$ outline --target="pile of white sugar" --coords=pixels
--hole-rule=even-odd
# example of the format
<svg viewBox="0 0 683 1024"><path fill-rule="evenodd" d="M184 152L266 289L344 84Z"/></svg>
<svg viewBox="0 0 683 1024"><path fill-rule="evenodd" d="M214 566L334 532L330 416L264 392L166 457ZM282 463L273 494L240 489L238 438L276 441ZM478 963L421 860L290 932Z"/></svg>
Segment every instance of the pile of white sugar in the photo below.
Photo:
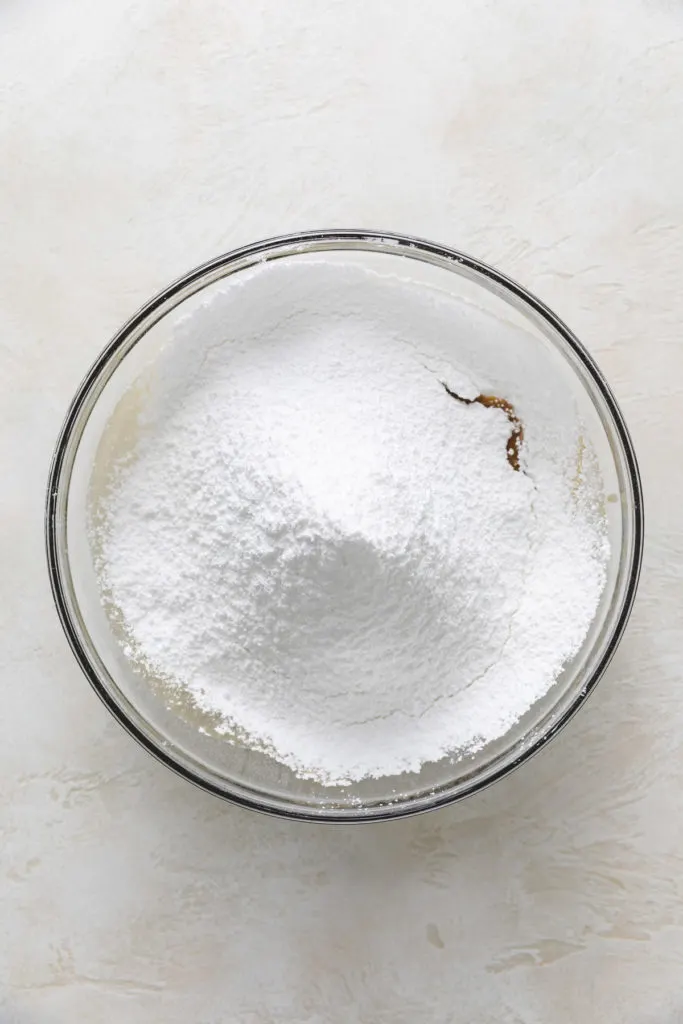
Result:
<svg viewBox="0 0 683 1024"><path fill-rule="evenodd" d="M428 287L321 258L270 264L222 284L213 298L183 320L143 381L144 409L136 418L134 448L116 463L94 517L93 540L104 604L123 626L129 657L197 708L213 731L267 752L301 776L332 785L415 770L448 754L470 751L502 736L549 688L583 642L599 605L608 554L599 482L566 377L523 331ZM504 400L504 406L474 400L480 396Z"/></svg>

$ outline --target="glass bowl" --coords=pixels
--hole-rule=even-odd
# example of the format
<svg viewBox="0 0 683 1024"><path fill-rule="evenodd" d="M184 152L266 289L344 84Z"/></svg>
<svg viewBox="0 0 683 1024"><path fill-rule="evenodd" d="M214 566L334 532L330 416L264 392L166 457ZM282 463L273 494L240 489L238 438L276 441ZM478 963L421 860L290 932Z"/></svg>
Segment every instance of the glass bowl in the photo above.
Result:
<svg viewBox="0 0 683 1024"><path fill-rule="evenodd" d="M568 722L596 685L616 650L629 616L637 587L643 543L642 494L635 454L621 412L599 369L573 334L541 301L498 271L465 254L434 243L402 235L327 229L261 241L221 256L193 270L155 296L124 325L99 356L76 393L59 436L50 471L46 513L46 534L49 574L56 607L72 650L96 693L128 732L165 765L205 790L253 809L305 820L351 822L394 818L435 808L475 793L522 765ZM326 259L368 265L440 290L522 330L538 345L539 358L550 360L571 389L598 460L608 500L605 505L611 553L602 600L583 647L548 692L501 739L472 754L424 765L420 772L332 787L301 779L267 755L202 732L163 700L128 660L102 607L87 534L88 494L106 426L125 393L165 345L179 319L203 302L224 278L274 260L302 260L324 252Z"/></svg>

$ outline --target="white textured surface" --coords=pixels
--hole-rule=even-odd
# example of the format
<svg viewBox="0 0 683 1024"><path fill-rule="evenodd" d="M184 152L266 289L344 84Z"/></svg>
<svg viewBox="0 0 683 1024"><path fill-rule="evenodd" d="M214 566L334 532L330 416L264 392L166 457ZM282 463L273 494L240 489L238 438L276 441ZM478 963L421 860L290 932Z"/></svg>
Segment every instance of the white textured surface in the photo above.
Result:
<svg viewBox="0 0 683 1024"><path fill-rule="evenodd" d="M515 1024L673 1024L683 1020L683 727L681 602L683 594L681 379L683 302L683 9L677 0L497 0L372 0L196 0L141 0L94 4L84 0L3 0L0 11L0 389L2 708L0 719L0 1018L1 1024L299 1022ZM408 822L353 830L282 823L247 814L200 794L153 762L109 718L79 674L59 630L49 596L42 547L42 502L51 446L73 388L108 336L139 303L180 272L219 251L261 236L316 225L380 226L435 237L492 261L536 291L572 324L601 362L624 407L640 454L650 517L645 573L628 636L594 699L558 740L517 774L464 805Z"/></svg>

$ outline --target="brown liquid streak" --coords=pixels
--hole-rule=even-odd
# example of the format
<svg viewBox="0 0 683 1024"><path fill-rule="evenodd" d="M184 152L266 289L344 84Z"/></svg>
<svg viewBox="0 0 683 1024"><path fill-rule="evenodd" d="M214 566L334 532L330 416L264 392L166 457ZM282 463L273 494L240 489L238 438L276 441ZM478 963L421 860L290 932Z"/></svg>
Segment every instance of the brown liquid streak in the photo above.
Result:
<svg viewBox="0 0 683 1024"><path fill-rule="evenodd" d="M498 408L505 412L512 427L512 431L506 445L506 453L509 464L515 471L520 472L520 451L524 438L523 424L517 416L513 405L505 399L497 396L481 394L472 399L465 398L453 391L442 381L442 385L449 396L460 402L468 405L476 403L488 408Z"/></svg>

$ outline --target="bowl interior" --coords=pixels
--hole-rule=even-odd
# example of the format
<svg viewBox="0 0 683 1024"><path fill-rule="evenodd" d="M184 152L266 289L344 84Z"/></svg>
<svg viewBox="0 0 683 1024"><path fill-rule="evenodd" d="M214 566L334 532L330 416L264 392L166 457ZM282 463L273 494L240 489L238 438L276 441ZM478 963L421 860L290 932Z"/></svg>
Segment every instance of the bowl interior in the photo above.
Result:
<svg viewBox="0 0 683 1024"><path fill-rule="evenodd" d="M493 271L465 257L415 242L379 236L350 237L332 233L256 246L213 262L167 289L139 313L112 341L81 387L67 420L53 467L51 531L53 585L68 636L93 685L124 725L157 756L205 788L264 810L303 817L351 820L392 816L425 809L472 792L515 767L566 721L605 669L625 623L635 587L640 553L640 498L636 469L627 435L607 387L575 339L542 305ZM105 488L112 463L134 445L138 410L145 404L145 379L186 316L222 292L225 276L242 274L247 296L251 278L245 270L273 259L293 261L319 260L323 249L326 261L350 263L410 282L452 300L454 322L461 313L495 319L507 325L508 355L514 359L514 346L533 344L550 377L561 380L579 408L585 435L595 453L604 485L604 508L611 550L606 584L597 614L583 647L545 696L501 739L472 754L425 765L419 773L367 780L344 787L327 787L300 778L268 756L210 733L189 707L176 705L125 656L120 629L102 607L88 527L94 504ZM453 344L444 331L442 344ZM286 294L277 300L286 307Z"/></svg>

